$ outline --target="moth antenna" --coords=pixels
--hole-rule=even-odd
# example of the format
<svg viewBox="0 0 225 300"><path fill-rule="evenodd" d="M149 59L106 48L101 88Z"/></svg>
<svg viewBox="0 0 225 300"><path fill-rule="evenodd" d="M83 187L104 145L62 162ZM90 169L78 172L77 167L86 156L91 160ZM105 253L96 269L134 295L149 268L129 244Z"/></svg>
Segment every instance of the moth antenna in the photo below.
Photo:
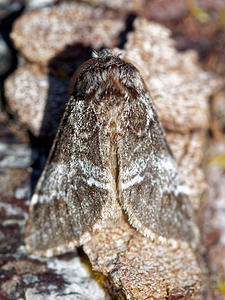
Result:
<svg viewBox="0 0 225 300"><path fill-rule="evenodd" d="M99 51L95 50L93 50L92 53L92 57L94 58L98 58L99 56Z"/></svg>

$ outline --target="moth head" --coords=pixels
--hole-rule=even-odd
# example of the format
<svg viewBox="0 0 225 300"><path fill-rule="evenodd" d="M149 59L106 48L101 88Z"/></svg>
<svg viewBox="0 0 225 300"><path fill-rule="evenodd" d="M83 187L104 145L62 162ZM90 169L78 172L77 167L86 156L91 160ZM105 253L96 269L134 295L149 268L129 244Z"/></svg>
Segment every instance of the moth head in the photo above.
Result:
<svg viewBox="0 0 225 300"><path fill-rule="evenodd" d="M103 91L107 94L111 94L120 96L126 99L135 99L139 93L146 93L146 87L139 72L134 65L120 58L116 51L109 49L105 49L101 51L93 51L92 55L93 58L85 62L74 74L71 81L69 92L69 96L73 95L75 99L84 99L84 94L86 98L87 97L92 98L96 91ZM102 100L102 97L98 98Z"/></svg>

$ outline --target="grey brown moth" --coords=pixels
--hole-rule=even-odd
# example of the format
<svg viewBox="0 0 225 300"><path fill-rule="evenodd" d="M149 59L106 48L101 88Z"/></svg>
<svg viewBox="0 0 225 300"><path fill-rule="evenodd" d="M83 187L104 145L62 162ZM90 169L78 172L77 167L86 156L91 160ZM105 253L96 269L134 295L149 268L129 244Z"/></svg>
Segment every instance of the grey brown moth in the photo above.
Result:
<svg viewBox="0 0 225 300"><path fill-rule="evenodd" d="M110 50L105 50L94 54L94 58L88 61L83 65L78 73L55 139L45 168L40 178L31 201L29 216L26 232L26 244L29 251L33 253L50 256L62 253L82 244L90 238L93 232L108 226L113 226L121 217L126 216L130 224L142 234L152 240L192 243L196 240L197 230L193 220L193 210L189 199L182 189L178 174L177 166L169 147L149 94L139 72L132 64L114 56Z"/></svg>

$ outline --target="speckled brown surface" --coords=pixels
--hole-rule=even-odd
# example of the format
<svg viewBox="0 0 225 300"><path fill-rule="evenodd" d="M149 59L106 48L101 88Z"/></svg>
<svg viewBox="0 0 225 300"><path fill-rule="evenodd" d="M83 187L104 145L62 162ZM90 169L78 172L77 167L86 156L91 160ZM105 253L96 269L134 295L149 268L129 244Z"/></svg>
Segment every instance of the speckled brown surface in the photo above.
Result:
<svg viewBox="0 0 225 300"><path fill-rule="evenodd" d="M151 243L148 238L145 238L124 222L120 224L111 230L106 230L95 235L84 247L85 252L87 253L92 264L95 270L99 271L108 276L112 286L121 294L121 299L172 299L172 297L183 297L183 299L189 299L200 289L200 271L194 255L190 248L184 249L179 248L175 249L169 246L156 245L158 243Z"/></svg>

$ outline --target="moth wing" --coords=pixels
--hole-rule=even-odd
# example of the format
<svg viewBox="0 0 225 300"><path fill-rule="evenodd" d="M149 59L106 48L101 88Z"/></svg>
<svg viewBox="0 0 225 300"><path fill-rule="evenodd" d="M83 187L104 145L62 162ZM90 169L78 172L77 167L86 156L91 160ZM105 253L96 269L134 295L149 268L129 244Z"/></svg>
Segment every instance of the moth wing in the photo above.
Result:
<svg viewBox="0 0 225 300"><path fill-rule="evenodd" d="M56 255L72 249L84 241L89 238L89 229L99 220L102 208L109 197L107 167L103 160L98 137L98 128L94 111L83 101L75 100L71 97L68 103L46 165L37 185L36 190L32 198L30 207L29 218L26 230L26 244L29 251L35 253L46 256Z"/></svg>
<svg viewBox="0 0 225 300"><path fill-rule="evenodd" d="M146 91L146 94L130 102L128 110L125 110L121 117L120 130L121 136L118 143L119 187L119 192L121 204L128 215L129 222L143 234L155 240L159 236L162 241L172 241L177 240L194 241L196 237L196 228L193 219L192 207L189 198L181 190L177 166L166 140L164 132L158 119L149 95Z"/></svg>

